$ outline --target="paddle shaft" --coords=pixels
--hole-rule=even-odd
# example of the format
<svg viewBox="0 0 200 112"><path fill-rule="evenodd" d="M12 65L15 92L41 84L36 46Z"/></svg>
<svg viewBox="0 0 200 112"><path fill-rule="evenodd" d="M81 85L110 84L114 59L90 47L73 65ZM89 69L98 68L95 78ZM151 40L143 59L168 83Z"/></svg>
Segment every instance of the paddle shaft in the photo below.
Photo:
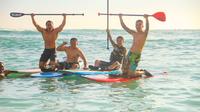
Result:
<svg viewBox="0 0 200 112"><path fill-rule="evenodd" d="M55 15L55 16L58 15L64 15L62 14L33 14L36 15L40 15L44 16ZM80 15L84 16L84 14L63 14L66 15ZM25 15L33 15L31 14L22 14Z"/></svg>
<svg viewBox="0 0 200 112"><path fill-rule="evenodd" d="M112 14L104 13L100 13L97 15L101 16L99 15L104 15L117 16L121 15L124 16L145 16L141 14L114 14L110 13ZM150 16L154 16L152 15L147 15Z"/></svg>
<svg viewBox="0 0 200 112"><path fill-rule="evenodd" d="M109 37L108 39L109 34L107 32L107 49L109 49ZM107 17L107 30L109 30L109 16L108 14ZM107 0L107 13L109 14L109 0Z"/></svg>
<svg viewBox="0 0 200 112"><path fill-rule="evenodd" d="M70 16L80 15L84 16L83 12L82 14L78 14L72 13L68 14L62 13L64 14L57 14L53 13L55 14L33 14L36 15L47 16L51 15L55 16L60 15L72 15ZM31 13L27 14L28 13L20 13L16 12L12 12L11 11L10 16L15 17L21 17L25 15L33 15Z"/></svg>

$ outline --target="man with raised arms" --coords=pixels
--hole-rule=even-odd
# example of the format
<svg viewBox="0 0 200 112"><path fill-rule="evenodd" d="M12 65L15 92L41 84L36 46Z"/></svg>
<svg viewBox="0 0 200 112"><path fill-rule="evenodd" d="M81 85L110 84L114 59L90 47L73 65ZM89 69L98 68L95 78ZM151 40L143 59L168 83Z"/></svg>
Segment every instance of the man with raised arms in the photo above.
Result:
<svg viewBox="0 0 200 112"><path fill-rule="evenodd" d="M146 27L144 31L143 30L143 21L141 20L137 20L136 23L135 28L136 26L136 31L129 28L124 24L122 17L122 15L119 15L119 17L121 25L125 31L127 31L133 38L132 46L131 47L126 58L124 59L122 67L123 75L129 77L135 77L140 76L140 73L136 72L136 69L140 60L141 54L146 41L149 30L149 24L148 15L145 14L144 17L146 21ZM145 75L151 75L151 74L145 70L144 69Z"/></svg>
<svg viewBox="0 0 200 112"><path fill-rule="evenodd" d="M66 16L67 15L63 14L63 19L62 23L59 27L55 28L54 29L53 22L49 20L46 23L46 28L43 28L37 24L34 18L35 15L33 14L31 15L32 21L33 23L36 28L39 32L41 32L44 42L44 46L45 48L40 58L39 64L39 68L44 72L49 71L55 71L56 65L55 67L56 63L56 40L58 36L58 33L62 31L66 23ZM50 64L49 62L50 67L48 69L47 62L50 58Z"/></svg>

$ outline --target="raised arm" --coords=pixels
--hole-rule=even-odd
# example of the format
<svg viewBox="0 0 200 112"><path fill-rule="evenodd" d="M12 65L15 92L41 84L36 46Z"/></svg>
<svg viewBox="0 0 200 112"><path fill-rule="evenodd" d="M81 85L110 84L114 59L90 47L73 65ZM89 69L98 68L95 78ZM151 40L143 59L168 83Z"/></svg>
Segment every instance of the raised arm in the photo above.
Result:
<svg viewBox="0 0 200 112"><path fill-rule="evenodd" d="M80 49L80 56L84 63L84 68L82 69L87 69L87 61L82 51Z"/></svg>
<svg viewBox="0 0 200 112"><path fill-rule="evenodd" d="M43 28L37 24L34 18L34 16L36 15L32 14L31 15L32 22L38 31L41 32L45 29Z"/></svg>
<svg viewBox="0 0 200 112"><path fill-rule="evenodd" d="M67 42L63 42L63 43L55 49L58 51L65 51L66 47L65 44L66 46Z"/></svg>
<svg viewBox="0 0 200 112"><path fill-rule="evenodd" d="M113 47L117 46L116 45L116 43L114 42L110 33L110 30L106 29L108 30L106 30L108 35L108 39L109 39Z"/></svg>
<svg viewBox="0 0 200 112"><path fill-rule="evenodd" d="M132 30L125 25L122 18L122 15L119 15L119 17L121 25L125 31L126 31L130 34L132 35L132 34L136 32L133 30Z"/></svg>
<svg viewBox="0 0 200 112"><path fill-rule="evenodd" d="M147 35L149 31L149 24L148 15L146 14L145 13L144 17L146 21L146 28L145 31Z"/></svg>
<svg viewBox="0 0 200 112"><path fill-rule="evenodd" d="M57 32L61 32L63 29L66 23L66 16L67 15L63 14L63 20L60 26L55 29Z"/></svg>

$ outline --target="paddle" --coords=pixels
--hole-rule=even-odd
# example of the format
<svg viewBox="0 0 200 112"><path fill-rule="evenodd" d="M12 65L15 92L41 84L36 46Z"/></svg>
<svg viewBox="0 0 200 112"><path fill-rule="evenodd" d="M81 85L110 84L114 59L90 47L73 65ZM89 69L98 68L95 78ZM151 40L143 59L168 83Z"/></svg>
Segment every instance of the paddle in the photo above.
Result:
<svg viewBox="0 0 200 112"><path fill-rule="evenodd" d="M166 21L166 17L164 12L157 12L152 15L147 15L150 16L151 16L155 18L160 21L164 21L162 22ZM117 14L109 13L111 14L105 13L98 13L98 16L103 15L117 16L121 15L124 16L143 16L145 15L139 14Z"/></svg>
<svg viewBox="0 0 200 112"><path fill-rule="evenodd" d="M31 15L31 13L27 14L29 13L22 13L16 12L12 12L11 11L10 16L15 17L21 17L25 15ZM84 13L80 14L72 13L67 14L63 13L65 14L63 15L72 16L79 15L84 16ZM64 14L33 14L35 15L39 15L43 16L54 15L52 16L57 15L62 15Z"/></svg>
<svg viewBox="0 0 200 112"><path fill-rule="evenodd" d="M107 17L107 30L109 30L109 16L108 14ZM107 32L107 49L109 49L109 40L108 36L109 36ZM107 0L107 13L109 14L109 0Z"/></svg>

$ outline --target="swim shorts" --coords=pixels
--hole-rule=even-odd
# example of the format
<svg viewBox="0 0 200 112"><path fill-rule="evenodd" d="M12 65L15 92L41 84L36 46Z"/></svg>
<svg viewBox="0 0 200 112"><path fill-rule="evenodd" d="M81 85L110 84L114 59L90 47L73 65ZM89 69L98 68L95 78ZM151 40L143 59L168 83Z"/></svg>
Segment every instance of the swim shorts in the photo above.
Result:
<svg viewBox="0 0 200 112"><path fill-rule="evenodd" d="M50 61L55 61L56 59L56 52L55 48L50 48L52 49L44 49L44 50L40 58L40 62L47 62L50 58Z"/></svg>

